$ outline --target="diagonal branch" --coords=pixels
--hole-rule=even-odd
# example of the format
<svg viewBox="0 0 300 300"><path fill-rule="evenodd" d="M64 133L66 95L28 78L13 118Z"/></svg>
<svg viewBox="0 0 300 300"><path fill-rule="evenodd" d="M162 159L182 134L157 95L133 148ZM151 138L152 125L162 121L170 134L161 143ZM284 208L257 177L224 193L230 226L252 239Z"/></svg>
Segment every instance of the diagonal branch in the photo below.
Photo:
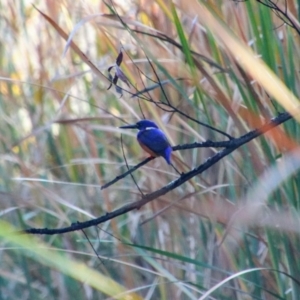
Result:
<svg viewBox="0 0 300 300"><path fill-rule="evenodd" d="M23 231L24 233L50 235L71 232L98 225L107 221L115 218L128 212L136 209L140 209L144 205L173 190L180 186L192 178L202 173L238 148L256 138L262 135L277 126L291 119L293 117L288 113L283 113L272 119L267 123L258 129L253 130L237 139L232 141L232 145L228 146L206 160L204 163L176 179L160 189L146 195L136 202L131 203L95 219L84 222L76 222L67 227L58 229L51 229L45 228L41 229L35 228L30 228ZM152 159L148 159L149 162Z"/></svg>
<svg viewBox="0 0 300 300"><path fill-rule="evenodd" d="M297 19L297 18L290 14L290 13L287 8L287 1L285 1L285 3L284 8L281 8L280 5L277 4L277 2L268 0L257 0L257 2L271 9L286 25L292 28L296 31L299 36L300 34L300 32L299 23Z"/></svg>
<svg viewBox="0 0 300 300"><path fill-rule="evenodd" d="M233 139L229 141L222 141L218 142L210 141L209 140L201 143L195 142L191 144L186 144L174 146L172 148L173 151L192 149L199 148L216 148L229 147L234 145L238 140L239 139ZM124 173L118 176L112 180L101 186L101 190L105 189L117 182L138 169L152 160L156 158L154 157L149 157L144 160L135 166Z"/></svg>

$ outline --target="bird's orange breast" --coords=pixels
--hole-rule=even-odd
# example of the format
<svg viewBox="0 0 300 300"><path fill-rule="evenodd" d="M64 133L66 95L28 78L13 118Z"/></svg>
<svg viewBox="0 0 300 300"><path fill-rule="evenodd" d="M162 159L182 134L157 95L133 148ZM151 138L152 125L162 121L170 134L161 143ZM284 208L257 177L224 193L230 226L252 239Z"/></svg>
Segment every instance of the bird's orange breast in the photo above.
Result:
<svg viewBox="0 0 300 300"><path fill-rule="evenodd" d="M145 145L143 144L139 141L139 143L142 149L144 150L153 157L155 157L159 156L158 154L154 152Z"/></svg>

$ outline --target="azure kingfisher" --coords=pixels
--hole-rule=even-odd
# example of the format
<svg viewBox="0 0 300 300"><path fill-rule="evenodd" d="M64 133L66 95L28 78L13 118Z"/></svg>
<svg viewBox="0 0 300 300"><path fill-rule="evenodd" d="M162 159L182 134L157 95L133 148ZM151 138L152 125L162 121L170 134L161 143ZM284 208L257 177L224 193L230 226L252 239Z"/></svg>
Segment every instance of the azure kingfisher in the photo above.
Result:
<svg viewBox="0 0 300 300"><path fill-rule="evenodd" d="M154 157L162 156L170 166L171 164L171 158L172 148L163 131L159 129L157 125L153 121L147 120L141 120L135 124L122 126L119 128L128 129L138 129L139 131L137 135L137 139L141 147L149 154Z"/></svg>

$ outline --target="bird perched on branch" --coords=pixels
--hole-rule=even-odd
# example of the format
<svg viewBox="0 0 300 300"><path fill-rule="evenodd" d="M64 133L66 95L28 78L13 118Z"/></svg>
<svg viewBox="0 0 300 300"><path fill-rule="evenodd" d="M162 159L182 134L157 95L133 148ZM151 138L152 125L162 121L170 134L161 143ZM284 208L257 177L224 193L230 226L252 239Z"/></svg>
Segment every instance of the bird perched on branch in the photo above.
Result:
<svg viewBox="0 0 300 300"><path fill-rule="evenodd" d="M165 135L163 131L159 129L157 125L153 121L147 120L141 120L135 124L122 126L119 128L128 129L138 129L139 131L137 135L137 139L141 147L149 154L154 157L162 156L170 166L171 164L171 158L172 148Z"/></svg>

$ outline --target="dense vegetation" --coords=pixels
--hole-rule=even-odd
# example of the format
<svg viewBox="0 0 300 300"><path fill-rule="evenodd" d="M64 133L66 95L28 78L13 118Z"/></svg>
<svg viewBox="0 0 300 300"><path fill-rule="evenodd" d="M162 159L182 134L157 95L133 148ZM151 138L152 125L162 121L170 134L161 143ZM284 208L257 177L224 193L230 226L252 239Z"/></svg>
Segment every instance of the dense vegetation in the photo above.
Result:
<svg viewBox="0 0 300 300"><path fill-rule="evenodd" d="M1 236L0 299L285 299L300 299L299 227L300 209L299 101L297 97L300 93L300 5L296 0L275 2L269 1L154 1L117 2L87 1L32 1L1 1L0 38L0 58L1 150L0 173ZM126 176L126 172L147 158L137 142L135 130L123 130L118 127L144 118L154 120L166 134L173 147L178 146L172 158L175 168L184 174L180 175L160 157L148 161ZM22 234L19 230L58 229L69 228L65 234ZM94 226L83 223L119 210L118 217L110 217ZM250 140L242 140L249 132L256 133Z"/></svg>

